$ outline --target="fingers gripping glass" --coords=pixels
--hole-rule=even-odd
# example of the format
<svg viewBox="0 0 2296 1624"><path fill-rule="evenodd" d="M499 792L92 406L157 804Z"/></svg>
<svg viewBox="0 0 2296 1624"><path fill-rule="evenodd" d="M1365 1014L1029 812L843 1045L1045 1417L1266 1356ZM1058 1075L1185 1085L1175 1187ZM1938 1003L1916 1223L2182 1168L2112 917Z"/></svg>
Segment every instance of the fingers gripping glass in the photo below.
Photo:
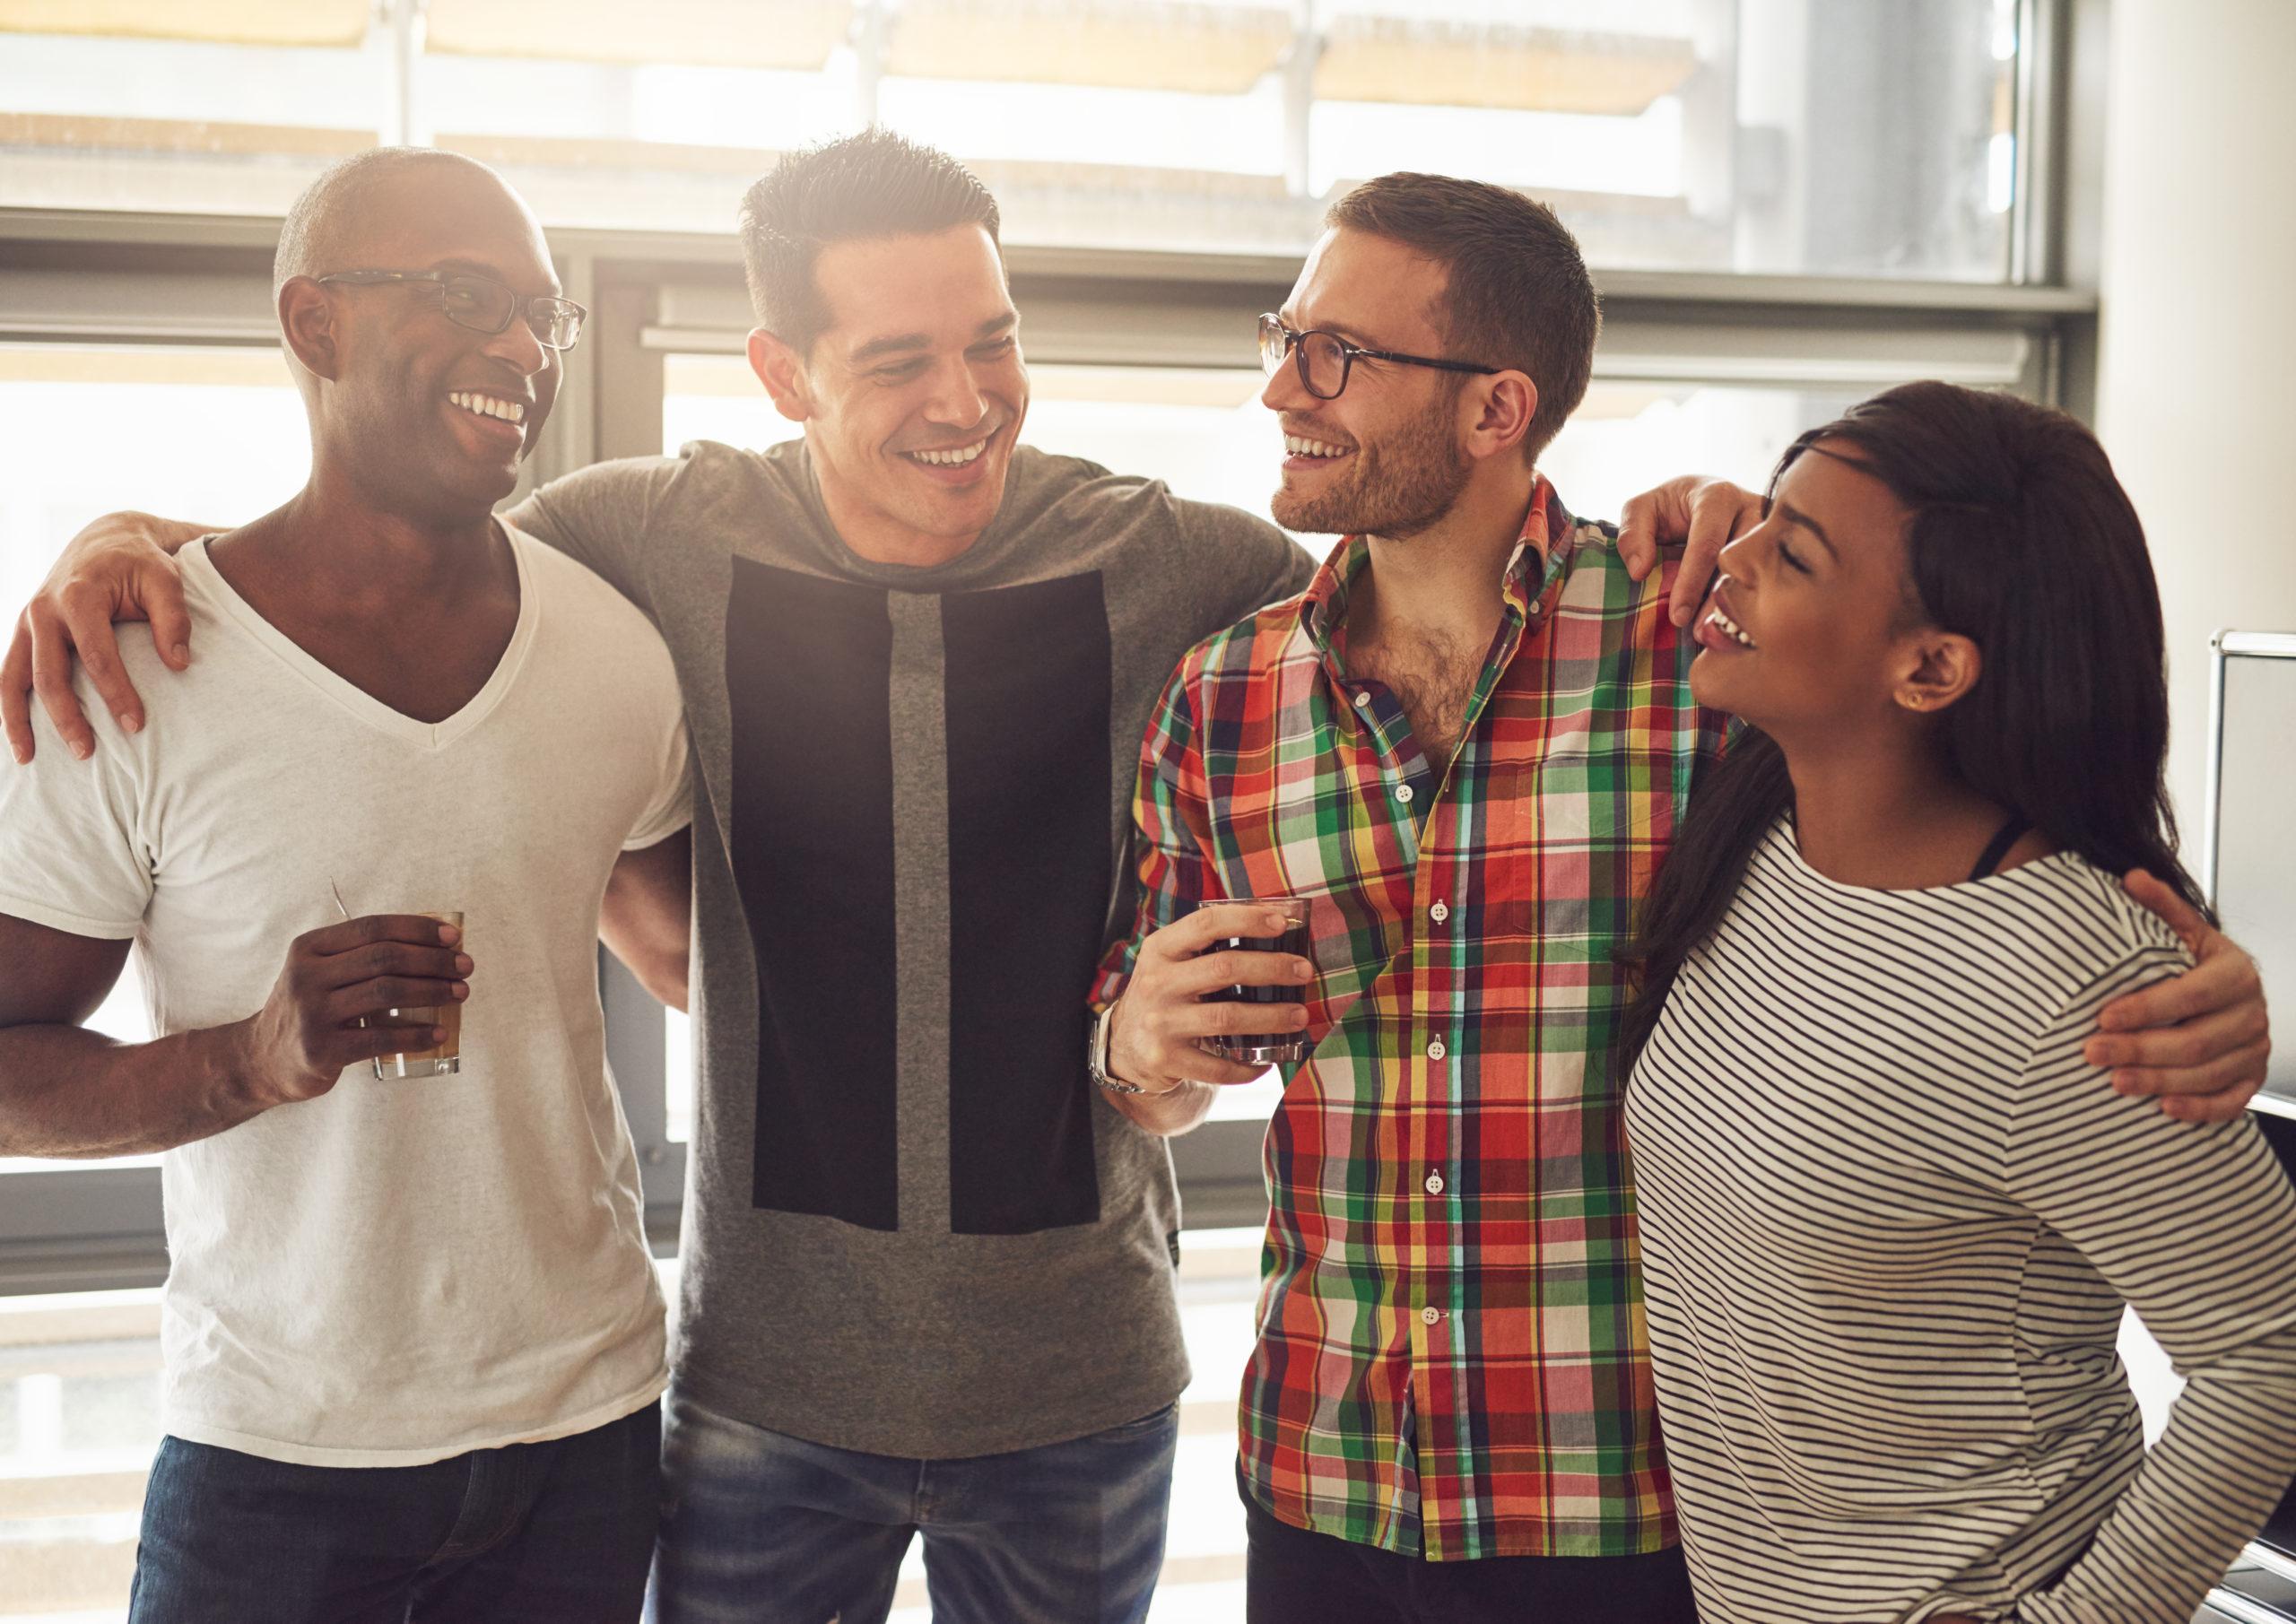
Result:
<svg viewBox="0 0 2296 1624"><path fill-rule="evenodd" d="M1363 348L1348 343L1335 334L1324 330L1294 331L1285 326L1275 314L1263 314L1258 324L1259 349L1264 372L1273 378L1288 356L1294 359L1302 385L1312 396L1326 400L1336 398L1345 388L1354 360L1359 358L1487 376L1503 370L1497 367Z"/></svg>
<svg viewBox="0 0 2296 1624"><path fill-rule="evenodd" d="M564 352L575 344L587 310L577 302L552 296L522 296L510 287L488 278L465 274L417 273L377 270L355 270L319 275L316 282L357 286L426 282L437 284L440 308L450 321L487 335L502 333L521 313L536 340L546 348Z"/></svg>

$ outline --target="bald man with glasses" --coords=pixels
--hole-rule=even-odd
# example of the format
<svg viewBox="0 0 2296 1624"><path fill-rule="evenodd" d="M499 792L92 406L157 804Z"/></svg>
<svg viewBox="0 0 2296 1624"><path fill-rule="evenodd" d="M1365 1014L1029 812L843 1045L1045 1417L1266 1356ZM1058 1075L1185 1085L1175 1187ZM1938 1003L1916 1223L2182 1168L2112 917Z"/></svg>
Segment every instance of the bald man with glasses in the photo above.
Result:
<svg viewBox="0 0 2296 1624"><path fill-rule="evenodd" d="M199 660L153 694L148 726L100 728L87 762L59 747L0 769L0 1156L101 1157L162 1152L171 1269L162 1309L166 1431L144 1506L131 1619L182 1624L405 1620L585 1624L637 1618L654 1545L665 1308L644 1239L635 1157L605 1071L593 943L601 936L666 1001L683 1004L688 929L687 743L669 654L641 613L586 569L491 518L549 412L585 311L561 295L534 218L491 170L445 153L384 149L339 165L300 198L283 231L274 277L278 317L312 430L311 479L285 506L239 530L192 543L179 559ZM112 1042L83 1028L134 947L161 1035L142 1045ZM161 666L141 649L126 657L139 680Z"/></svg>

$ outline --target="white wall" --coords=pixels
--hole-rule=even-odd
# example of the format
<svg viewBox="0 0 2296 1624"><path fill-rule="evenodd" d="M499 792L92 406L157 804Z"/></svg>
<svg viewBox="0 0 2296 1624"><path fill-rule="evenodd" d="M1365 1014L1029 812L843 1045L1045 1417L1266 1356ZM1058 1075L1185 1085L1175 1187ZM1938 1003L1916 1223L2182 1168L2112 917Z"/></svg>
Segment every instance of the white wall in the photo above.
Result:
<svg viewBox="0 0 2296 1624"><path fill-rule="evenodd" d="M2099 431L2144 523L2161 585L2170 653L2173 735L2170 774L2192 859L2196 861L2202 806L2208 638L2217 628L2296 631L2296 101L2288 80L2296 65L2296 4L2289 0L2114 0L2104 224Z"/></svg>

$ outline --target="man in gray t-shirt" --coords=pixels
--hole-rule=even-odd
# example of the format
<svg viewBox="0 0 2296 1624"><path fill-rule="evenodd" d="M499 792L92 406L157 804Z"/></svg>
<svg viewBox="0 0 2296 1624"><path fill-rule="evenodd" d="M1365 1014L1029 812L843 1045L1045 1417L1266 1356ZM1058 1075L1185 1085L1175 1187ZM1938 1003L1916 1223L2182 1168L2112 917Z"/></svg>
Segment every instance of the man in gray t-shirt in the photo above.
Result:
<svg viewBox="0 0 2296 1624"><path fill-rule="evenodd" d="M590 468L545 486L509 521L589 566L653 617L674 654L695 749L694 844L700 1098L657 1576L661 1620L882 1620L912 1533L924 1532L935 1618L1000 1624L1142 1620L1159 1570L1186 1359L1172 1281L1180 1214L1163 1136L1200 1119L1201 1090L1168 1099L1094 1089L1087 1070L1090 978L1103 948L1131 924L1130 807L1139 742L1165 678L1188 647L1308 582L1313 560L1268 522L1017 444L1029 394L987 190L949 158L874 131L784 161L746 200L744 248L761 318L752 364L804 440L758 454L714 444Z"/></svg>
<svg viewBox="0 0 2296 1624"><path fill-rule="evenodd" d="M701 442L675 457L607 463L552 483L517 511L512 522L590 565L658 621L678 664L698 756L697 939L703 1088L678 1362L680 1394L731 1417L850 1451L929 1459L1005 1454L1098 1432L1170 1405L1187 1376L1171 1283L1179 1215L1166 1149L1085 1082L1091 959L1117 920L1138 741L1160 684L1194 637L1296 586L1308 558L1271 525L1074 459L1015 449L998 512L975 543L937 564L876 560L851 548L827 517L817 459L799 442L761 455Z"/></svg>
<svg viewBox="0 0 2296 1624"><path fill-rule="evenodd" d="M666 1467L672 1502L658 1565L664 1620L883 1619L912 1527L924 1531L935 1617L996 1624L1141 1619L1156 1579L1186 1360L1172 1283L1179 1209L1162 1134L1191 1125L1199 1112L1096 1090L1087 1080L1088 988L1095 955L1128 918L1130 803L1138 741L1164 677L1194 640L1305 585L1309 557L1269 523L1017 445L1029 391L985 189L943 155L874 133L788 160L749 195L743 244L761 318L752 364L805 439L761 455L716 445L587 469L540 491L511 521L591 566L656 619L677 661L697 754L695 863L701 1093Z"/></svg>

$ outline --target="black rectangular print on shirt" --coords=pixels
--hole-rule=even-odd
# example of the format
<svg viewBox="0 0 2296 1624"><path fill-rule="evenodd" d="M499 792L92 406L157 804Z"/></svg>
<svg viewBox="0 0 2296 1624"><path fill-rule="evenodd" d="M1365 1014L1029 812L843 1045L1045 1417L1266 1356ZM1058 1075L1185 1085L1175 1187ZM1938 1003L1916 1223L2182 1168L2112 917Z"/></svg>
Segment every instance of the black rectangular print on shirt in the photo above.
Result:
<svg viewBox="0 0 2296 1624"><path fill-rule="evenodd" d="M957 1233L1019 1234L1097 1221L1100 1213L1087 1057L1088 995L1111 882L1109 634L1100 574L1093 572L1057 580L943 597L951 887L950 1163L952 1229Z"/></svg>
<svg viewBox="0 0 2296 1624"><path fill-rule="evenodd" d="M752 1204L758 1208L827 1216L870 1229L898 1229L894 844L890 702L891 631L884 590L735 559L726 631L733 791L727 844L752 941L759 978L759 1052Z"/></svg>

